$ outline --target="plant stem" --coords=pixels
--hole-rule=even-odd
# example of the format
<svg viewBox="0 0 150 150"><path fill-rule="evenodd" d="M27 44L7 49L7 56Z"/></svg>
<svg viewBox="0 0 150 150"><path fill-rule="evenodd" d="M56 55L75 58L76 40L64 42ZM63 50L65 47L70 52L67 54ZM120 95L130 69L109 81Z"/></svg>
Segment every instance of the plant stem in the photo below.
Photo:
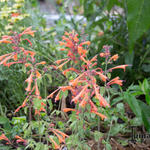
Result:
<svg viewBox="0 0 150 150"><path fill-rule="evenodd" d="M108 142L110 135L110 133L112 125L112 119L111 122L110 127L106 141L107 142Z"/></svg>
<svg viewBox="0 0 150 150"><path fill-rule="evenodd" d="M98 116L98 130L100 133L100 118ZM100 140L98 140L98 145L97 149L100 150Z"/></svg>
<svg viewBox="0 0 150 150"><path fill-rule="evenodd" d="M31 122L32 118L32 106L31 97L30 99L29 102L30 100L29 112L29 122Z"/></svg>

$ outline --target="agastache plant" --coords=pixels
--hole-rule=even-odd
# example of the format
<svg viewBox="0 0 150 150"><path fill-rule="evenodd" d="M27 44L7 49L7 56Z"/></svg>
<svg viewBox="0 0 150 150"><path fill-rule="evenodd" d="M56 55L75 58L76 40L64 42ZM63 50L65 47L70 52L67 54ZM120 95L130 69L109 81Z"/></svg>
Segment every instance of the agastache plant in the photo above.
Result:
<svg viewBox="0 0 150 150"><path fill-rule="evenodd" d="M6 66L9 67L15 64L23 64L27 71L28 77L25 81L27 83L27 87L25 89L26 93L26 97L21 106L20 106L15 110L14 114L16 114L20 109L25 107L29 107L29 121L32 121L32 113L33 107L35 111L35 115L41 116L40 115L41 112L46 112L45 108L46 104L46 103L45 99L42 99L38 85L38 79L42 77L42 73L46 71L44 67L41 71L39 68L40 65L45 65L46 63L45 61L39 62L38 63L35 57L36 53L36 52L31 51L27 50L20 46L21 42L25 40L32 46L32 42L28 39L24 39L22 35L30 35L34 38L34 32L37 32L31 30L31 27L26 28L23 32L19 34L15 32L14 32L12 36L7 36L9 35L2 36L2 40L0 40L0 43L10 44L11 48L12 46L13 52L0 56L0 65ZM56 129L55 129L49 125L49 131L56 135L59 140L59 143L65 143L65 138L69 136L68 135ZM21 136L16 135L15 137L16 141L17 144L22 143L23 145L27 145L27 141L20 137ZM6 141L9 145L13 145L13 141L12 143L3 133L0 137L0 140L2 140ZM60 145L55 142L50 136L49 138L52 144L53 143L55 149L59 149ZM38 107L35 106L38 105Z"/></svg>
<svg viewBox="0 0 150 150"><path fill-rule="evenodd" d="M87 105L90 105L90 113L93 113L99 116L103 120L108 117L99 112L97 107L94 101L93 100L93 96L99 103L100 107L110 107L110 106L106 99L101 94L101 88L97 83L97 78L98 76L103 83L104 83L106 88L108 88L113 84L123 85L122 84L123 80L120 80L119 76L111 80L110 80L107 74L110 72L115 69L124 69L129 65L122 65L107 69L107 66L104 71L102 68L97 65L98 60L97 59L98 55L94 56L90 61L87 57L87 52L89 52L85 49L86 45L88 49L90 42L91 41L84 41L80 42L80 41L77 34L73 31L69 33L65 31L65 36L61 37L63 41L59 42L62 47L63 45L62 51L67 51L67 58L59 60L56 61L57 66L51 66L57 69L59 69L63 71L62 72L67 78L67 73L69 72L73 72L75 73L77 77L72 80L69 81L67 86L61 86L47 97L48 98L52 98L57 91L57 94L55 98L55 101L59 100L59 96L61 92L65 92L67 90L71 91L72 97L71 103L72 102L74 102L76 106L80 106L79 107L74 109L70 108L66 108L65 107L64 112L73 111L75 111L77 115L82 112L80 108L86 108ZM99 54L100 56L105 58L105 62L106 66L107 64L112 63L118 59L118 54L111 56L109 48L111 47L107 46L102 47L104 48L105 52ZM69 63L70 61L70 64L74 64L75 67L72 66L66 70L62 70L62 68L65 64Z"/></svg>
<svg viewBox="0 0 150 150"><path fill-rule="evenodd" d="M30 74L28 78L24 81L28 84L26 88L25 87L26 92L26 96L27 95L22 105L18 107L15 111L15 113L19 111L20 109L21 108L26 106L27 105L27 101L29 101L30 105L30 111L31 111L32 103L33 98L37 98L40 100L41 98L37 82L38 77L39 78L41 78L41 74L39 72L38 66L43 64L43 65L47 63L45 61L38 63L36 63L36 61L35 57L36 53L32 51L26 50L22 47L20 47L20 42L26 40L32 47L32 44L30 40L28 39L22 39L23 35L31 35L33 38L35 30L34 32L33 30L32 32L31 27L30 27L26 29L21 33L19 34L14 32L12 36L7 36L7 35L2 37L2 40L0 40L0 43L7 43L12 45L12 50L13 48L14 52L0 56L0 60L1 60L0 64L2 64L9 67L14 64L18 64L19 63L23 64L26 68L30 68L28 72L26 73ZM39 114L40 116L40 111L45 111L44 107L45 105L41 100L41 107L39 110L35 109L35 114ZM31 119L31 112L30 113L30 121ZM34 95L33 93L34 91Z"/></svg>

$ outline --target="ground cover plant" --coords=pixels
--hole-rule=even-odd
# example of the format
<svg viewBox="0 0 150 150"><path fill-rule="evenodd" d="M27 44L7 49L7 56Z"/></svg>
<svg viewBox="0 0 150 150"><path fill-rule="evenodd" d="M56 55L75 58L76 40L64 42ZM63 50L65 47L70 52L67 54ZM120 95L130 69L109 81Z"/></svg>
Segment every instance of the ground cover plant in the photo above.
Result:
<svg viewBox="0 0 150 150"><path fill-rule="evenodd" d="M111 32L111 28L116 24L118 32L117 20L112 20L103 12L107 7L109 12L115 3L123 8L123 3L114 1L112 3L108 2L106 6L104 1L102 1L103 8L99 7L99 2L88 0L88 4L83 0L79 1L84 10L83 14L87 19L85 23L82 19L76 22L72 16L71 22L65 19L65 8L67 14L70 13L66 6L70 1L57 1L56 4L63 16L55 23L55 27L46 28L45 19L40 16L37 11L37 1L10 0L0 0L0 7L1 18L0 26L1 30L0 47L0 105L0 149L4 150L15 149L19 150L23 149L32 150L50 150L54 149L65 150L99 150L104 149L108 150L141 149L149 149L150 117L149 108L150 110L150 83L148 78L135 83L131 78L127 78L126 73L131 73L134 65L128 61L123 61L122 53L118 50L117 40L111 41L105 39L108 34L111 36L116 34ZM100 8L103 16L98 22L92 19L94 11L95 18L100 15L97 13ZM81 9L80 7L73 8L72 13L77 14L76 10ZM142 59L141 66L144 61L143 59L149 57L147 52ZM132 40L129 47L132 48L136 42ZM104 31L98 29L92 30L99 25ZM123 46L120 51L128 49ZM103 24L99 24L103 18L104 20ZM127 87L130 82L134 83ZM33 10L28 9L33 6ZM110 26L107 22L112 23ZM101 38L101 42L97 39ZM122 21L122 16L119 17Z"/></svg>

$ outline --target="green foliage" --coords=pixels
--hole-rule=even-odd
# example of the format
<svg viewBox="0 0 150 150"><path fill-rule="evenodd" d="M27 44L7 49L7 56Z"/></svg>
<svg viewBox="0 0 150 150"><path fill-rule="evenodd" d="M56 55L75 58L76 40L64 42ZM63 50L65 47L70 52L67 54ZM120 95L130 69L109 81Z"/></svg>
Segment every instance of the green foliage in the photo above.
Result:
<svg viewBox="0 0 150 150"><path fill-rule="evenodd" d="M139 85L135 86L131 85L128 89L127 92L125 92L123 93L125 101L127 102L134 113L138 118L141 121L139 122L143 122L144 125L148 132L150 132L150 115L149 111L150 107L149 102L149 94L150 90L149 89L149 85L150 85L148 81L145 79L142 84L140 81ZM143 94L145 97L145 99L140 100L137 98L136 97L142 96ZM146 102L143 102L144 101Z"/></svg>
<svg viewBox="0 0 150 150"><path fill-rule="evenodd" d="M127 16L127 20L129 35L129 47L131 51L133 51L133 47L137 39L141 37L144 33L148 31L149 28L150 30L150 16L148 15L146 15L150 13L150 1L148 0L127 0L127 5L128 11Z"/></svg>

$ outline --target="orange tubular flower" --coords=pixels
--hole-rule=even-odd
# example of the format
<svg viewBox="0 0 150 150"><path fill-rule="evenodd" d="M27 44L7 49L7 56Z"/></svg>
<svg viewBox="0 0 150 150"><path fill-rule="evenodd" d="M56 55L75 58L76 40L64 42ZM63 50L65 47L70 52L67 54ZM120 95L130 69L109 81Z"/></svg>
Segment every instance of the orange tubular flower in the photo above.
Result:
<svg viewBox="0 0 150 150"><path fill-rule="evenodd" d="M109 60L110 62L111 60L116 61L117 60L119 56L117 55L119 54L116 54L112 56Z"/></svg>
<svg viewBox="0 0 150 150"><path fill-rule="evenodd" d="M54 130L58 133L64 138L65 138L68 137L66 138L70 137L66 134L56 129L52 129Z"/></svg>
<svg viewBox="0 0 150 150"><path fill-rule="evenodd" d="M94 85L94 86L96 97L99 101L100 102L100 106L106 107L106 106L110 107L110 106L107 102L101 95L99 92L99 91L96 87L96 85Z"/></svg>
<svg viewBox="0 0 150 150"><path fill-rule="evenodd" d="M77 111L75 109L69 108L64 108L63 111L66 112L73 111Z"/></svg>
<svg viewBox="0 0 150 150"><path fill-rule="evenodd" d="M59 91L55 98L55 102L59 100L60 92L61 91Z"/></svg>
<svg viewBox="0 0 150 150"><path fill-rule="evenodd" d="M76 86L80 78L82 78L84 75L84 73L83 73L80 75L75 79L69 83L69 85L74 86Z"/></svg>
<svg viewBox="0 0 150 150"><path fill-rule="evenodd" d="M86 41L84 43L83 41L80 45L82 46L83 45L88 45L88 46L92 43L90 41Z"/></svg>
<svg viewBox="0 0 150 150"><path fill-rule="evenodd" d="M86 60L85 59L82 55L80 58L80 59L86 63L88 65L90 65L90 61Z"/></svg>
<svg viewBox="0 0 150 150"><path fill-rule="evenodd" d="M65 45L66 45L66 43L59 41L60 46Z"/></svg>
<svg viewBox="0 0 150 150"><path fill-rule="evenodd" d="M71 86L63 86L59 88L64 92L67 90L71 90L72 89Z"/></svg>
<svg viewBox="0 0 150 150"><path fill-rule="evenodd" d="M122 84L123 80L118 80L121 78L117 77L113 79L109 82L106 84L109 86L113 84L117 84L121 86L122 86Z"/></svg>
<svg viewBox="0 0 150 150"><path fill-rule="evenodd" d="M3 37L2 35L2 40L0 40L0 43L7 43L5 44L9 43L12 43L12 37L10 36L4 35Z"/></svg>
<svg viewBox="0 0 150 150"><path fill-rule="evenodd" d="M22 107L23 106L19 106L15 111L14 114L16 114Z"/></svg>
<svg viewBox="0 0 150 150"><path fill-rule="evenodd" d="M40 111L36 109L35 110L35 115L39 115L40 117Z"/></svg>
<svg viewBox="0 0 150 150"><path fill-rule="evenodd" d="M69 68L65 70L64 69L63 74L66 75L66 73L70 71L75 71L73 72L79 73L79 71L77 69L73 68Z"/></svg>
<svg viewBox="0 0 150 150"><path fill-rule="evenodd" d="M76 42L79 42L79 40L77 36L79 35L77 34L75 35L73 40Z"/></svg>
<svg viewBox="0 0 150 150"><path fill-rule="evenodd" d="M54 144L54 149L60 149L60 147L53 139L49 137L50 141Z"/></svg>
<svg viewBox="0 0 150 150"><path fill-rule="evenodd" d="M4 140L8 142L8 144L11 144L10 140L4 135L6 134L2 134L1 136L0 134L0 140Z"/></svg>
<svg viewBox="0 0 150 150"><path fill-rule="evenodd" d="M49 98L53 98L54 94L60 89L58 89L53 92L48 96L47 95L47 100Z"/></svg>
<svg viewBox="0 0 150 150"><path fill-rule="evenodd" d="M18 64L23 62L9 62L11 63L6 63L8 64L4 63L4 66L8 66L9 67L14 64Z"/></svg>
<svg viewBox="0 0 150 150"><path fill-rule="evenodd" d="M3 56L4 59L0 62L0 66L2 63L4 66L7 62L9 60L13 57L12 56L10 53L9 56L4 58Z"/></svg>
<svg viewBox="0 0 150 150"><path fill-rule="evenodd" d="M97 55L95 55L90 61L90 62L97 61Z"/></svg>
<svg viewBox="0 0 150 150"><path fill-rule="evenodd" d="M26 106L26 103L28 99L27 97L22 104L21 106L24 107Z"/></svg>
<svg viewBox="0 0 150 150"><path fill-rule="evenodd" d="M98 109L97 108L94 103L90 100L89 99L89 103L91 106L91 113L92 111L97 112Z"/></svg>
<svg viewBox="0 0 150 150"><path fill-rule="evenodd" d="M38 65L43 65L47 63L44 61L43 61L39 63L36 63L36 67Z"/></svg>
<svg viewBox="0 0 150 150"><path fill-rule="evenodd" d="M21 136L16 135L15 138L17 139L16 142L18 143L22 142L25 146L27 143L27 141L20 137Z"/></svg>
<svg viewBox="0 0 150 150"><path fill-rule="evenodd" d="M60 68L58 69L62 69L63 66L71 60L67 60L67 61L58 66L57 69Z"/></svg>
<svg viewBox="0 0 150 150"><path fill-rule="evenodd" d="M36 53L32 51L24 50L24 54L26 55L31 54L29 55L33 58L34 57Z"/></svg>
<svg viewBox="0 0 150 150"><path fill-rule="evenodd" d="M89 84L85 85L81 91L77 96L72 99L73 100L71 101L76 103L80 97L82 97L85 91L88 87L90 85L87 85Z"/></svg>
<svg viewBox="0 0 150 150"><path fill-rule="evenodd" d="M18 56L17 52L16 55L15 53L13 57L14 61L17 61L18 57Z"/></svg>
<svg viewBox="0 0 150 150"><path fill-rule="evenodd" d="M84 108L87 103L88 95L86 93L86 95L80 103L79 106L83 108Z"/></svg>
<svg viewBox="0 0 150 150"><path fill-rule="evenodd" d="M96 74L98 74L102 81L106 82L107 78L107 77L100 72L96 72Z"/></svg>
<svg viewBox="0 0 150 150"><path fill-rule="evenodd" d="M78 52L80 56L83 55L84 56L87 52L85 49L84 50L82 46L78 46Z"/></svg>
<svg viewBox="0 0 150 150"><path fill-rule="evenodd" d="M31 91L31 84L33 81L33 74L31 73L29 77L24 81L29 83L28 84L28 85L26 89L24 89L28 92Z"/></svg>
<svg viewBox="0 0 150 150"><path fill-rule="evenodd" d="M60 136L55 130L52 130L53 133L58 137L59 141L59 143L65 143L65 139Z"/></svg>
<svg viewBox="0 0 150 150"><path fill-rule="evenodd" d="M104 115L95 111L92 111L92 113L94 113L99 116L100 116L103 121L105 119L108 118Z"/></svg>
<svg viewBox="0 0 150 150"><path fill-rule="evenodd" d="M41 75L37 69L36 71L36 76L37 78L41 78Z"/></svg>
<svg viewBox="0 0 150 150"><path fill-rule="evenodd" d="M100 55L99 53L100 57L105 57L105 53L100 53Z"/></svg>
<svg viewBox="0 0 150 150"><path fill-rule="evenodd" d="M27 63L26 62L25 67L32 66L31 64Z"/></svg>
<svg viewBox="0 0 150 150"><path fill-rule="evenodd" d="M20 35L21 36L25 34L32 35L30 36L34 37L34 32L35 32L37 31L32 31L31 28L33 27L29 27L23 31Z"/></svg>
<svg viewBox="0 0 150 150"><path fill-rule="evenodd" d="M12 54L10 53L8 54L7 54L0 56L0 61L6 57Z"/></svg>
<svg viewBox="0 0 150 150"><path fill-rule="evenodd" d="M2 39L1 41L0 39L0 43L4 43L9 44L7 43L11 43L13 42L6 39Z"/></svg>
<svg viewBox="0 0 150 150"><path fill-rule="evenodd" d="M115 67L114 67L108 70L110 70L110 71L114 69L123 69L125 73L125 71L126 67L130 65L120 65Z"/></svg>
<svg viewBox="0 0 150 150"><path fill-rule="evenodd" d="M66 59L57 60L56 62L58 65L63 61L68 60L68 58L64 58Z"/></svg>
<svg viewBox="0 0 150 150"><path fill-rule="evenodd" d="M38 88L37 81L35 81L35 95L40 96L40 93Z"/></svg>

